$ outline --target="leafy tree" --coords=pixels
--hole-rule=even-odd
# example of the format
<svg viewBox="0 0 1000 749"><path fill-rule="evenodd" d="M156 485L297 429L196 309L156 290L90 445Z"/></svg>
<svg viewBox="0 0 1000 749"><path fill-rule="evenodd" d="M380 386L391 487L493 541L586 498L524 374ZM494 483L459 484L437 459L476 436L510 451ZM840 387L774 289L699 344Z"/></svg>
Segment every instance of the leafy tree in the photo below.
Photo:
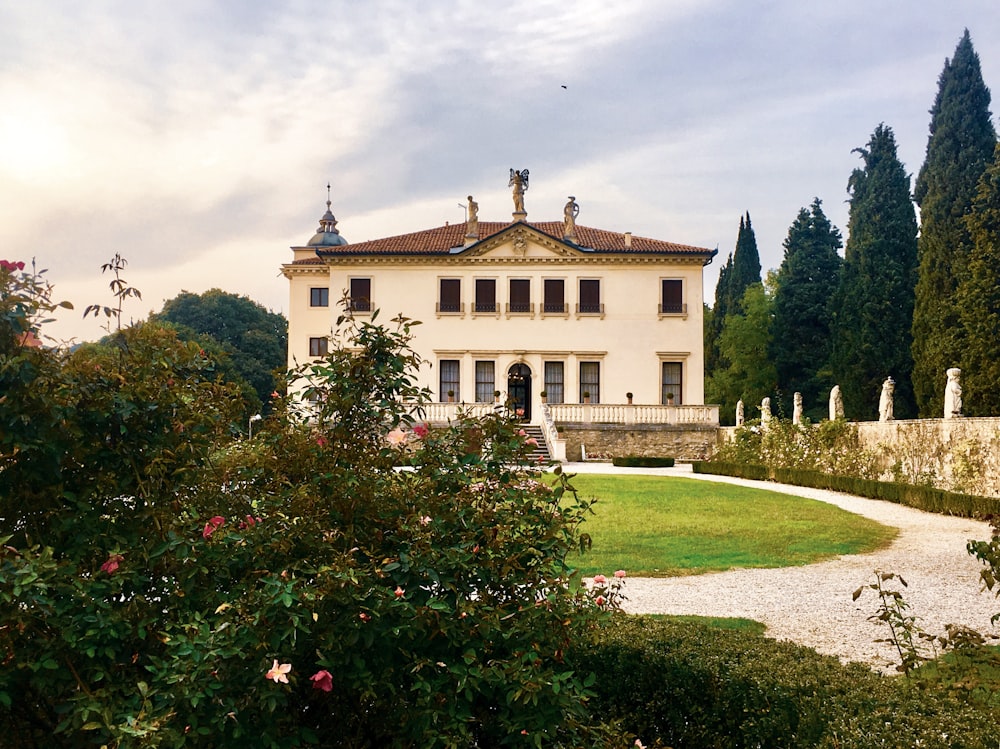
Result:
<svg viewBox="0 0 1000 749"><path fill-rule="evenodd" d="M913 387L920 415L935 416L942 412L944 372L961 361L964 346L956 292L963 279L972 242L964 216L969 213L979 179L993 158L996 136L989 109L991 95L982 78L979 59L966 29L951 60L946 60L931 114L930 132L925 161L917 177L914 196L920 208L919 269L912 328L913 338Z"/></svg>
<svg viewBox="0 0 1000 749"><path fill-rule="evenodd" d="M274 313L248 298L216 289L199 294L185 292L166 302L161 312L153 316L154 320L175 324L182 339L195 340L204 346L205 340L201 336L209 336L229 358L232 367L225 366L226 380L239 382L229 373L234 372L251 386L257 396L257 407L271 403L271 393L280 388L281 380L275 377L275 370L284 371L287 354L287 321L282 315Z"/></svg>
<svg viewBox="0 0 1000 749"><path fill-rule="evenodd" d="M784 242L785 254L778 271L774 301L774 313L771 357L777 372L781 408L790 415L793 392L802 392L805 414L816 421L827 415L826 395L833 384L830 368L832 303L839 282L841 235L824 214L820 201L817 197L808 209L801 209Z"/></svg>
<svg viewBox="0 0 1000 749"><path fill-rule="evenodd" d="M719 348L728 366L718 370L706 382L707 400L720 404L722 411L720 418L726 423L733 423L737 400L744 399L746 418L754 418L760 415L755 410L763 397L773 394L777 383L776 369L770 359L772 312L772 300L760 282L747 287L740 304L740 312L728 315L719 342Z"/></svg>
<svg viewBox="0 0 1000 749"><path fill-rule="evenodd" d="M895 381L895 418L914 418L916 411L911 384L911 329L917 261L917 224L910 192L910 180L898 158L893 131L883 124L877 127L866 148L857 149L865 166L854 170L849 181L850 205L849 234L836 306L833 345L833 377L841 387L847 418L868 421L877 417L881 383L890 375Z"/></svg>
<svg viewBox="0 0 1000 749"><path fill-rule="evenodd" d="M956 294L965 336L961 359L964 412L976 416L1000 416L1000 390L997 386L1000 381L1000 146L997 146L993 163L982 176L977 194L968 218L968 225L973 245L968 261L968 271Z"/></svg>
<svg viewBox="0 0 1000 749"><path fill-rule="evenodd" d="M704 333L705 376L708 378L726 365L721 359L719 348L719 339L728 312L729 290L729 277L732 266L732 254L730 253L725 264L721 266L715 292L715 299L710 315L706 314L703 321Z"/></svg>
<svg viewBox="0 0 1000 749"><path fill-rule="evenodd" d="M212 359L159 324L126 327L106 345L84 347L70 356L21 343L0 349L0 375L11 389L0 396L0 676L0 734L11 747L296 747L622 746L591 727L586 705L591 680L577 668L567 645L585 638L607 615L608 601L583 588L565 556L582 541L577 529L588 509L564 481L552 489L525 466L527 446L516 425L498 416L432 431L412 422L408 409L428 397L415 383L407 320L388 330L372 322L347 325L329 357L294 371L294 388L303 400L283 399L252 440L228 442L223 427L237 399L233 389L216 381ZM30 279L3 277L0 342L50 302L34 300Z"/></svg>

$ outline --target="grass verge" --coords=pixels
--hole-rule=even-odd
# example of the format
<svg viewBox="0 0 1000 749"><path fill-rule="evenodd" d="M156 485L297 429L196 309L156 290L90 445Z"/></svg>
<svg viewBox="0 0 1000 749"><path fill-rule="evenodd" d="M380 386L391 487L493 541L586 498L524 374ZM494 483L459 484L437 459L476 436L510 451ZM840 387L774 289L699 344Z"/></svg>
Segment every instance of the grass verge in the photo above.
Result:
<svg viewBox="0 0 1000 749"><path fill-rule="evenodd" d="M809 564L842 555L870 552L889 545L899 531L822 502L753 488L674 477L585 474L575 476L570 482L582 496L599 498L582 530L593 538L592 550L571 559L587 576L625 568L630 576L662 577L696 574L746 567L769 568Z"/></svg>

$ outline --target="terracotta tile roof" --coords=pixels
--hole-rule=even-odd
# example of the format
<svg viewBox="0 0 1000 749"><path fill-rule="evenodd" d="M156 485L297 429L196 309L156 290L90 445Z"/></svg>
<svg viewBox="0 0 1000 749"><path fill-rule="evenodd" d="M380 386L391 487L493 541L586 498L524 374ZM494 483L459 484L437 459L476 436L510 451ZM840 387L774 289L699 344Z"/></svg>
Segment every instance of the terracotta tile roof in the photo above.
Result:
<svg viewBox="0 0 1000 749"><path fill-rule="evenodd" d="M318 259L311 258L295 261L296 265L317 262L321 257L372 255L417 255L432 256L457 254L452 249L463 246L466 227L466 223L458 223L401 235L340 246L317 248ZM716 254L714 250L636 236L631 236L631 246L626 248L626 239L623 233L576 225L577 246L584 251L613 254L654 254L699 256ZM484 240L516 225L509 222L497 222L479 221L479 240ZM532 228L562 242L563 221L550 221L526 224Z"/></svg>

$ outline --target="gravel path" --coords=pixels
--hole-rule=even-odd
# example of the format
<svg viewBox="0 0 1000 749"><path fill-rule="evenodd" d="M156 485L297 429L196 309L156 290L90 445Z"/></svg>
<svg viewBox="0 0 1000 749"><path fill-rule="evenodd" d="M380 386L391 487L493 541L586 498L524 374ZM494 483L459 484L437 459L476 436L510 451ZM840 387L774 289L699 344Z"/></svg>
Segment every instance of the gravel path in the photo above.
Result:
<svg viewBox="0 0 1000 749"><path fill-rule="evenodd" d="M869 554L843 556L830 561L799 567L775 569L741 569L680 578L628 578L625 610L631 613L689 614L708 616L745 617L765 623L768 637L791 640L847 661L860 661L878 669L891 671L899 659L891 645L873 642L888 635L888 627L867 620L876 610L878 601L874 591L868 590L856 601L851 600L854 589L874 581L874 569L900 574L909 584L904 595L921 628L930 633L943 633L946 624L961 624L986 633L1000 633L990 622L991 615L1000 612L1000 602L988 592L980 592L979 563L965 551L969 539L988 540L991 531L987 523L929 513L894 504L822 490L692 473L689 465L668 469L655 469L644 472L751 486L822 501L899 529L899 536L887 549ZM608 464L572 464L565 467L568 473L619 473Z"/></svg>

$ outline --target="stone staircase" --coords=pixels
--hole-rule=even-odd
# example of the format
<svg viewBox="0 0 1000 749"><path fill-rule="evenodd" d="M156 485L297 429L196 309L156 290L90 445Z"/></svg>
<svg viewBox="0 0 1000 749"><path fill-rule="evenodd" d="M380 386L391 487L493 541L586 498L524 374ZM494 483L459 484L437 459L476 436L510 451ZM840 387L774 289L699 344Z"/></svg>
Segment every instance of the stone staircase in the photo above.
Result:
<svg viewBox="0 0 1000 749"><path fill-rule="evenodd" d="M529 460L536 463L546 463L551 459L541 426L536 425L524 424L520 427L525 431L527 438L534 438L538 444L532 450L529 454Z"/></svg>

